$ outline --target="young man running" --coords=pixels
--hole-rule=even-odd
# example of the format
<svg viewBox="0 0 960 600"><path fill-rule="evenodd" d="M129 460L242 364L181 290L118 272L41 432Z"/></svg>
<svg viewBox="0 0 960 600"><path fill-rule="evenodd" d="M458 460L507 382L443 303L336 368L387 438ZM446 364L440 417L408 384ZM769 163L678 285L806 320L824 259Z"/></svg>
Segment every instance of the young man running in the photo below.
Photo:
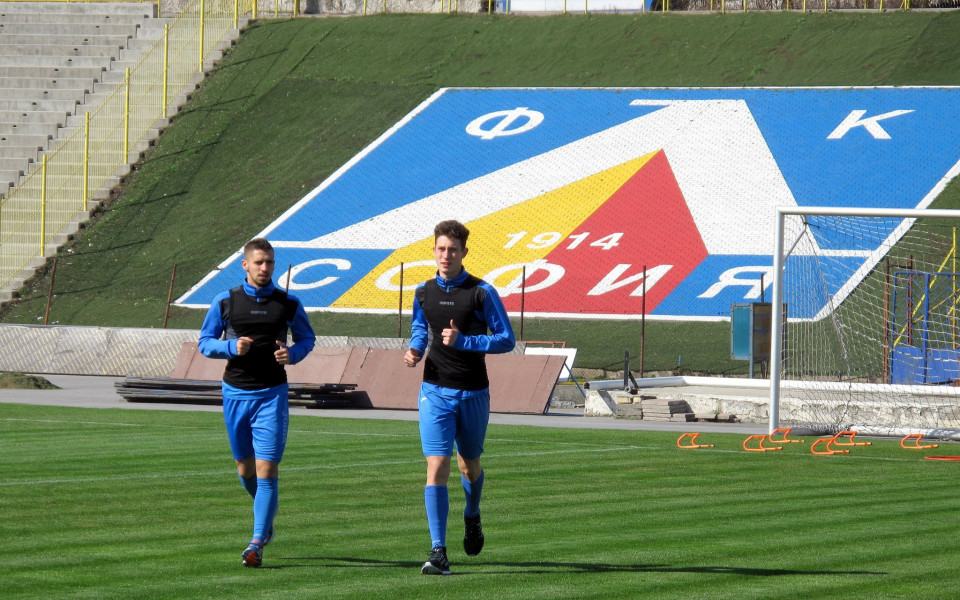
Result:
<svg viewBox="0 0 960 600"><path fill-rule="evenodd" d="M466 502L464 513L465 532L463 543L465 553L471 557L479 554L485 542L480 517L480 503L485 475L480 463L489 416L489 387L484 354L509 352L516 345L513 330L499 295L490 284L467 273L461 263L467 252L468 229L457 221L443 221L435 227L434 257L438 268L436 277L421 284L416 289L413 307L411 341L403 360L411 368L420 361L429 344L419 396L419 423L422 447L427 464L424 498L432 544L429 559L420 567L423 574L449 575L451 571L446 552L446 533L449 504L447 489L454 443Z"/></svg>
<svg viewBox="0 0 960 600"><path fill-rule="evenodd" d="M241 557L244 567L261 566L263 548L274 538L273 520L278 508L278 467L285 448L288 426L288 384L284 365L298 363L314 348L315 336L300 300L273 286L272 277L275 264L273 247L266 239L257 238L244 245L242 264L246 277L242 285L220 294L213 301L203 323L199 339L199 349L206 357L227 359L222 383L223 413L229 439L241 483L253 499L254 526L252 538ZM288 329L292 332L293 344L286 346Z"/></svg>

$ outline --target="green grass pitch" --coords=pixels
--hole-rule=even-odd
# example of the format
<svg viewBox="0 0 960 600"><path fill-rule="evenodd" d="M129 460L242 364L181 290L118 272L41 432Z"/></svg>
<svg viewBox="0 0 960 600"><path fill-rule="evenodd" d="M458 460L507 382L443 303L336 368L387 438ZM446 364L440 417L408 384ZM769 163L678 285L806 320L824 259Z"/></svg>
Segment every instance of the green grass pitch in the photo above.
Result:
<svg viewBox="0 0 960 600"><path fill-rule="evenodd" d="M479 557L467 558L461 550L463 501L459 486L452 486L449 543L453 577L424 576L418 572L430 544L422 501L424 466L415 422L294 415L283 465L276 541L265 550L263 569L243 569L239 557L251 530L251 503L237 480L219 413L76 409L0 404L0 460L5 467L0 484L3 598L417 598L576 599L651 598L954 598L960 582L958 530L960 464L923 460L924 454L959 454L960 446L942 445L937 450L907 451L889 439L854 449L849 455L813 456L808 441L768 453L744 453L741 434L702 434L698 442L716 444L712 449L680 450L674 433L567 429L491 425L487 439L483 512L487 544Z"/></svg>

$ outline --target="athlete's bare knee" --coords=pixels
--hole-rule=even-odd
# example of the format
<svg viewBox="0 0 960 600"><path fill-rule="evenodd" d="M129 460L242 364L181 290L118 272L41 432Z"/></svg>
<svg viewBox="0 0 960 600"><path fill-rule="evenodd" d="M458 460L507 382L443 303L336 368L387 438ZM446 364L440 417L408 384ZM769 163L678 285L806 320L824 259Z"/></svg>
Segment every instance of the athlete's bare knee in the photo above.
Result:
<svg viewBox="0 0 960 600"><path fill-rule="evenodd" d="M449 479L450 469L450 458L441 456L427 456L427 485L433 486L434 485L442 486L447 485Z"/></svg>
<svg viewBox="0 0 960 600"><path fill-rule="evenodd" d="M254 458L250 458L236 461L238 473L241 478L246 479L257 476L257 471Z"/></svg>
<svg viewBox="0 0 960 600"><path fill-rule="evenodd" d="M482 473L482 468L479 457L472 459L466 459L458 454L458 467L461 473L468 481L473 482L477 480Z"/></svg>

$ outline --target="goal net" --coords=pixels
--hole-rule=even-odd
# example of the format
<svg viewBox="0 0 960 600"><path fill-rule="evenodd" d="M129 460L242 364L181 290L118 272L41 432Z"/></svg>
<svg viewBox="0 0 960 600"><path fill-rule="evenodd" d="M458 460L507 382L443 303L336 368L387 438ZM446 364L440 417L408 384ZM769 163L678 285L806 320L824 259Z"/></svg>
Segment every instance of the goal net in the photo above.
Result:
<svg viewBox="0 0 960 600"><path fill-rule="evenodd" d="M771 367L771 428L791 427L822 434L850 430L881 435L922 434L941 438L960 435L960 264L957 257L960 211L816 208L783 208L778 211L777 248L774 255L773 306L783 306L783 312L773 311L772 352Z"/></svg>

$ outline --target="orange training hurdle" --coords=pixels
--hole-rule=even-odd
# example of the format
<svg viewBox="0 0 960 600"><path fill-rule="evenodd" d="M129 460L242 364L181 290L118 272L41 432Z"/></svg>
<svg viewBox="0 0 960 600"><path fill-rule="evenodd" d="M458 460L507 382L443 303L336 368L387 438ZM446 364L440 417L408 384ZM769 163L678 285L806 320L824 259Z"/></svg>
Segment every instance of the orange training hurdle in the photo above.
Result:
<svg viewBox="0 0 960 600"><path fill-rule="evenodd" d="M788 435L792 432L792 428L776 428L768 437L768 441L773 444L798 443L805 443L805 440L799 439L789 439ZM777 439L773 437L779 433L781 433L782 437Z"/></svg>
<svg viewBox="0 0 960 600"><path fill-rule="evenodd" d="M924 449L937 448L939 444L919 444L924 434L910 434L901 439L900 446L905 449ZM913 440L912 444L908 443L908 440Z"/></svg>
<svg viewBox="0 0 960 600"><path fill-rule="evenodd" d="M782 446L765 447L763 442L769 439L767 435L751 435L743 441L743 450L750 452L762 452L782 450ZM760 440L757 447L748 447L749 442L756 439Z"/></svg>
<svg viewBox="0 0 960 600"><path fill-rule="evenodd" d="M868 446L872 445L871 442L855 442L854 439L856 435L856 431L841 431L834 436L832 445L837 446ZM845 436L849 436L849 441L845 442L839 440Z"/></svg>
<svg viewBox="0 0 960 600"><path fill-rule="evenodd" d="M677 443L678 448L687 449L710 448L715 446L711 444L697 444L696 441L700 433L696 432L697 433L685 433L678 438ZM689 443L685 445L682 441L689 438Z"/></svg>
<svg viewBox="0 0 960 600"><path fill-rule="evenodd" d="M825 455L844 454L849 453L849 450L835 450L831 447L836 441L836 437L832 437L828 438L821 438L816 440L810 447L812 454L819 455ZM826 444L826 450L817 450L817 446L821 444Z"/></svg>

